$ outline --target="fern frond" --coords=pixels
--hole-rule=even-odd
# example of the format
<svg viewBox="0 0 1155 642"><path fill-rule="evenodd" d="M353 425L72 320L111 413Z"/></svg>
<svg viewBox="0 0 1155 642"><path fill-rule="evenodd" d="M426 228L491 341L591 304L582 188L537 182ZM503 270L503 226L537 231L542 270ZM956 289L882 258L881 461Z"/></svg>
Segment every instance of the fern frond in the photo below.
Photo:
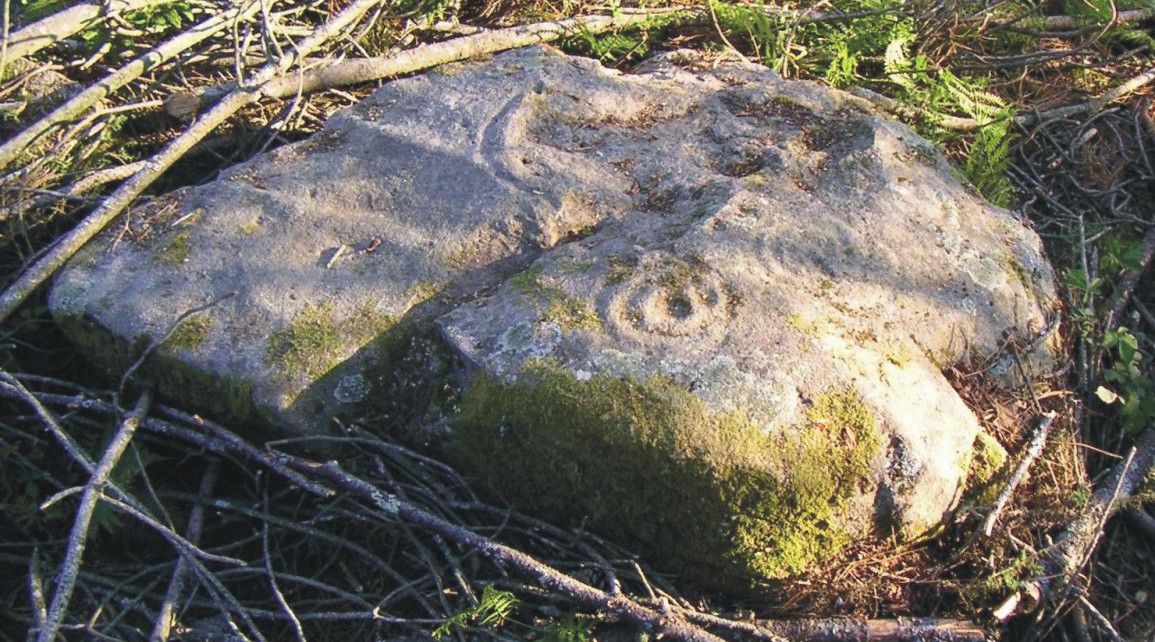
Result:
<svg viewBox="0 0 1155 642"><path fill-rule="evenodd" d="M486 585L477 605L460 611L449 618L432 632L432 637L439 639L450 634L456 629L470 625L486 628L492 628L504 624L512 615L520 603L512 593L496 589L491 585Z"/></svg>
<svg viewBox="0 0 1155 642"><path fill-rule="evenodd" d="M1003 207L1009 206L1013 196L1013 188L1007 173L1011 159L1010 151L1014 136L1010 131L1010 120L1003 120L989 124L979 130L972 141L966 161L963 167L963 173L986 198L994 204Z"/></svg>
<svg viewBox="0 0 1155 642"><path fill-rule="evenodd" d="M1001 98L987 91L976 82L962 79L948 70L944 69L939 72L939 79L942 85L958 108L971 117L983 123L987 123L1007 118L1009 111L1009 106Z"/></svg>
<svg viewBox="0 0 1155 642"><path fill-rule="evenodd" d="M894 38L889 42L884 53L884 69L890 80L909 91L915 91L917 82L908 74L915 67L909 57L907 49L914 39L912 34L899 32L895 34Z"/></svg>

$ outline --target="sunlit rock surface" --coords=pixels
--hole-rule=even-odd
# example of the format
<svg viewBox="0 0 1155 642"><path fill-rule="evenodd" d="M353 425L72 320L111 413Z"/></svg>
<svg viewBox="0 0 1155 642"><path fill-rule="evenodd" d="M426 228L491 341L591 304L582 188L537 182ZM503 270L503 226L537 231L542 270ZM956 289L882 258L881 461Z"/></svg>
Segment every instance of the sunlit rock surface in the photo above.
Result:
<svg viewBox="0 0 1155 642"><path fill-rule="evenodd" d="M54 284L50 307L71 336L109 369L123 368L133 354L165 337L146 370L163 392L188 402L306 433L332 430L331 418L384 417L384 406L421 405L405 415L440 424L425 436L489 489L556 520L589 524L709 584L755 581L792 574L871 532L917 534L939 523L958 500L979 426L939 371L969 354L996 354L1009 336L1030 339L1047 328L1056 288L1036 235L1008 212L992 207L958 181L930 143L845 94L808 83L783 81L763 67L731 65L696 72L680 52L648 63L644 74L624 75L547 48L533 48L392 83L355 107L335 115L320 134L235 167L210 184L156 199L86 249ZM1046 342L1038 341L1031 359L1046 362Z"/></svg>

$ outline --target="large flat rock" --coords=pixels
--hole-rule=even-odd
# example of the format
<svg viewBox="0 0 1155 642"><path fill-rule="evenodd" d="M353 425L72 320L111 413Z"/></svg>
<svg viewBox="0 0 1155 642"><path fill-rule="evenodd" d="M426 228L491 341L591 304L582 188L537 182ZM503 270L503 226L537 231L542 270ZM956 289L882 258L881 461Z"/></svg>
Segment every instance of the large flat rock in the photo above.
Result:
<svg viewBox="0 0 1155 642"><path fill-rule="evenodd" d="M333 117L320 134L232 168L214 183L165 196L131 214L129 227L95 241L58 279L51 296L52 311L77 341L110 368L120 368L134 351L169 334L151 362L149 374L167 394L304 433L328 430L332 416L365 417L383 406L416 405L407 416L446 418L427 437L492 490L557 519L588 523L712 584L787 576L870 532L919 533L940 523L958 499L979 426L939 371L969 354L995 354L1008 338L1042 332L1056 300L1053 276L1032 230L962 185L930 144L847 95L813 84L783 81L763 67L730 65L703 72L677 65L678 54L653 61L645 74L623 75L546 48L532 48L390 84L355 107Z"/></svg>

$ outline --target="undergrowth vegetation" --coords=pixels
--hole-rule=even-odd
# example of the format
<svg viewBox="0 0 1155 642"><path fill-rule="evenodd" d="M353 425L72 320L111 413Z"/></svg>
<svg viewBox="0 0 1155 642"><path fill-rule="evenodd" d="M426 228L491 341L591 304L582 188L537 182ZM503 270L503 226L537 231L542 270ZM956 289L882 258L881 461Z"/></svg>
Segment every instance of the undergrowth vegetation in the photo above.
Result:
<svg viewBox="0 0 1155 642"><path fill-rule="evenodd" d="M1155 482L1112 504L1087 555L1037 611L1009 618L999 608L1037 581L1050 543L1096 501L1096 483L1150 433L1155 416L1155 115L1150 84L1155 77L1155 4L1147 0L980 1L828 0L796 3L648 2L596 6L564 0L403 0L373 3L308 58L312 65L405 52L488 29L585 14L638 18L630 29L574 28L561 41L565 49L626 70L655 51L687 46L708 52L719 63L744 59L766 65L781 75L845 89L914 126L987 200L1016 211L1041 234L1064 287L1061 342L1070 359L1054 372L1019 372L1032 383L1010 393L988 383L986 362L953 366L951 380L1013 462L1023 458L1038 416L1060 413L1048 443L989 538L974 535L991 498L968 497L937 538L914 542L874 541L846 548L833 559L746 602L694 591L647 565L646 551L625 551L583 530L564 530L481 500L453 470L350 424L340 438L245 447L237 436L195 413L156 404L136 423L124 421L140 388L129 377L93 375L48 318L41 287L2 314L0 356L0 640L20 640L52 620L61 635L107 639L173 639L222 626L267 639L371 639L375 636L581 640L633 630L636 622L510 572L511 568L448 536L400 519L395 505L327 490L296 446L340 460L349 474L466 530L509 545L614 596L636 596L638 604L736 637L753 632L720 624L715 613L741 618L914 617L973 619L1004 639L1152 639L1155 633L1155 523L1150 514ZM59 246L61 237L145 172L157 170L127 201L141 203L181 186L208 181L228 166L316 131L327 116L371 93L381 79L246 103L163 168L145 162L183 136L231 84L273 61L289 61L312 30L359 4L353 0L241 3L204 0L136 0L130 9L108 15L102 4L33 46L16 39L24 26L86 6L62 0L13 0L4 3L0 87L0 272L9 286ZM101 480L97 465L138 422L140 432ZM204 34L159 57L155 49L203 29ZM78 548L84 552L72 589L64 572ZM106 89L67 115L62 110L99 86ZM79 518L85 495L100 498L91 516Z"/></svg>

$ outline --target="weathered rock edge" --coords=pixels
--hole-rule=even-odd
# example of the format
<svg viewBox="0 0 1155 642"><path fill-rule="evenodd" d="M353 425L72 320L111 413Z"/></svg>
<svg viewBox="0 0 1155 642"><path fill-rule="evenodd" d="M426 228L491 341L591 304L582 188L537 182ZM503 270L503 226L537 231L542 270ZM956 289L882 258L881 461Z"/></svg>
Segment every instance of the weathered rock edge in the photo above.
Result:
<svg viewBox="0 0 1155 642"><path fill-rule="evenodd" d="M95 360L114 370L169 331L181 313L215 299L219 302L180 324L149 363L147 372L162 392L191 403L301 432L325 431L332 416L362 417L401 407L425 421L444 414L448 452L492 489L558 520L583 520L712 585L788 576L871 532L919 533L936 525L957 501L979 427L938 369L970 353L995 354L1007 336L1040 331L1055 300L1054 280L1033 231L963 187L931 145L847 95L808 83L785 83L763 67L730 65L693 73L669 54L633 77L539 47L392 83L352 109L338 113L318 135L233 168L209 185L177 191L133 212L129 226L92 243L55 282L49 305L62 326Z"/></svg>

